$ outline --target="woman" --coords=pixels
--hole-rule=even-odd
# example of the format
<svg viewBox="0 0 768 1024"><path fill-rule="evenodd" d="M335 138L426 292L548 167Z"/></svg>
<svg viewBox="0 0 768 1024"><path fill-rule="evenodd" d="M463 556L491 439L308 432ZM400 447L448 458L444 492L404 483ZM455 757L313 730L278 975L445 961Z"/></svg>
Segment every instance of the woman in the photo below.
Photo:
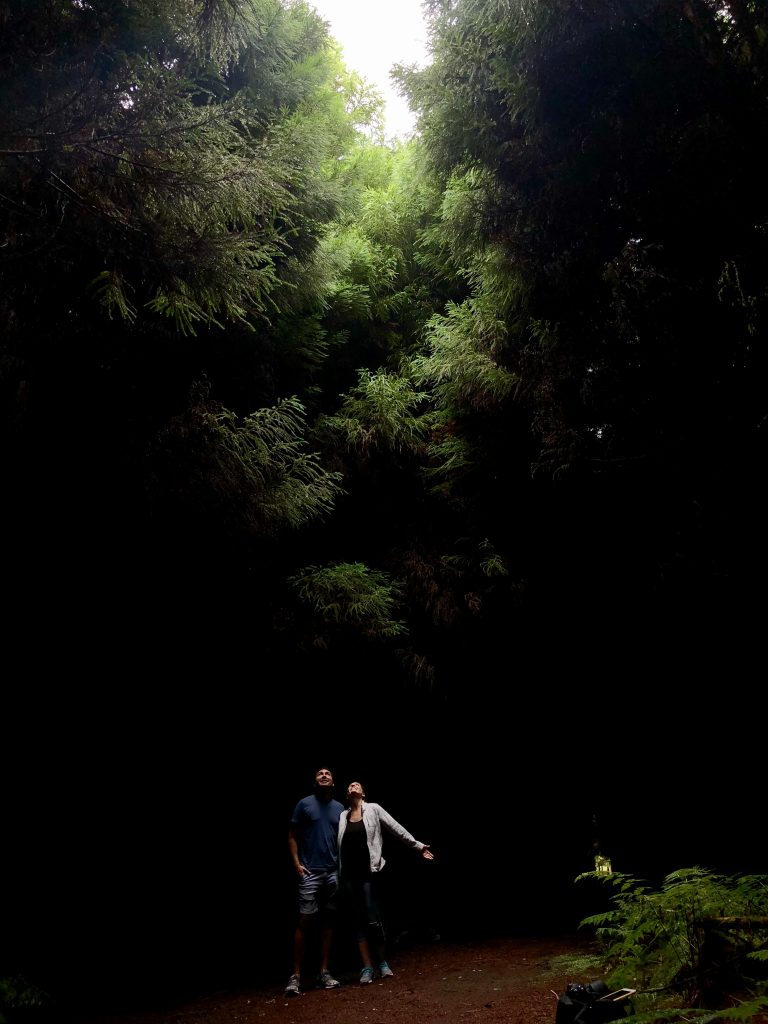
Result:
<svg viewBox="0 0 768 1024"><path fill-rule="evenodd" d="M380 873L385 864L382 854L382 828L421 853L423 858L430 861L434 859L427 844L419 842L378 804L366 802L363 786L360 782L351 782L347 791L349 807L341 813L338 832L339 854L339 883L343 902L354 923L363 967L360 978L360 984L371 984L375 978L374 962L378 963L379 976L383 979L394 975L384 956L384 935L377 898L377 885Z"/></svg>

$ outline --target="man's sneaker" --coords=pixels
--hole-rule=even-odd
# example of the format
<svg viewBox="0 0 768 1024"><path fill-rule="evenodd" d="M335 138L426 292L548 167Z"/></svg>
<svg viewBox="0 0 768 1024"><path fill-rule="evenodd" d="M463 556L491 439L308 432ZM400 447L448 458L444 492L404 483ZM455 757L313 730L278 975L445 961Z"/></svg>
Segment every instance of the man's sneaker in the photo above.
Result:
<svg viewBox="0 0 768 1024"><path fill-rule="evenodd" d="M289 997L300 995L300 976L295 974L290 977L289 981L284 990L284 996Z"/></svg>
<svg viewBox="0 0 768 1024"><path fill-rule="evenodd" d="M382 979L390 977L394 977L394 973L389 966L387 962L381 962L379 965L379 972Z"/></svg>
<svg viewBox="0 0 768 1024"><path fill-rule="evenodd" d="M323 970L320 974L318 980L320 987L327 989L333 989L339 987L339 982L332 976L328 970Z"/></svg>
<svg viewBox="0 0 768 1024"><path fill-rule="evenodd" d="M374 980L374 971L372 967L365 967L362 971L360 977L360 984L371 984Z"/></svg>

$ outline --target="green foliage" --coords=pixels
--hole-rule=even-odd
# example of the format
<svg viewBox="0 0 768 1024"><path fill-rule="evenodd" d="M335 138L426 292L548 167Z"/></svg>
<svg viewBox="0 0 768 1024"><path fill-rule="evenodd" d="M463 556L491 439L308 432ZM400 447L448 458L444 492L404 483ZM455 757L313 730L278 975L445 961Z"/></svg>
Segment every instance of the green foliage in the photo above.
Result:
<svg viewBox="0 0 768 1024"><path fill-rule="evenodd" d="M155 498L159 503L171 502L172 509L187 505L189 513L255 533L270 535L285 527L294 528L316 518L328 516L342 491L340 474L323 469L318 456L308 450L305 436L305 410L296 397L280 401L273 407L260 409L241 419L231 411L207 401L195 401L184 415L175 419L160 434L151 456Z"/></svg>
<svg viewBox="0 0 768 1024"><path fill-rule="evenodd" d="M501 576L507 576L509 571L504 562L497 552L488 538L484 538L480 545L480 552L481 556L480 567L483 573L488 577Z"/></svg>
<svg viewBox="0 0 768 1024"><path fill-rule="evenodd" d="M381 369L375 372L363 369L359 371L359 384L345 396L338 415L325 417L318 424L318 429L326 429L340 434L347 448L364 452L374 449L400 450L418 448L427 430L426 420L417 418L415 411L424 400L424 395L415 390L411 382Z"/></svg>
<svg viewBox="0 0 768 1024"><path fill-rule="evenodd" d="M504 321L494 318L479 302L468 300L463 304L449 303L445 314L435 314L427 325L430 353L424 356L415 355L410 369L417 385L430 386L437 405L450 410L498 404L511 395L516 382L515 376L497 363L494 356L505 339Z"/></svg>
<svg viewBox="0 0 768 1024"><path fill-rule="evenodd" d="M319 323L335 282L314 258L318 241L345 203L336 167L375 122L379 99L341 60L339 48L314 10L299 0L106 0L99 4L52 0L0 4L0 347L3 430L11 432L11 474L3 482L16 499L18 522L33 523L51 485L67 490L73 530L97 519L111 539L127 531L150 563L155 544L183 565L193 537L198 561L213 565L225 549L228 568L210 568L211 577L248 572L260 540L329 516L341 491L341 475L326 470L306 442L308 407L319 391L316 379L336 338ZM185 409L188 384L205 376L222 401L195 400ZM59 441L56 457L49 455L52 431Z"/></svg>
<svg viewBox="0 0 768 1024"><path fill-rule="evenodd" d="M467 550L467 538L463 538L457 543L458 553L442 556L441 563L458 571L466 571L476 567L487 577L508 575L508 569L488 538L485 538L470 550Z"/></svg>
<svg viewBox="0 0 768 1024"><path fill-rule="evenodd" d="M353 338L374 335L394 368L403 355L421 346L424 323L454 291L456 275L435 250L428 231L440 209L440 184L425 166L418 144L375 146L370 143L356 147L338 165L336 172L348 198L339 222L323 238L318 256L330 277L327 304L329 323L348 330ZM360 323L362 319L374 321L374 332Z"/></svg>
<svg viewBox="0 0 768 1024"><path fill-rule="evenodd" d="M592 927L603 948L603 960L610 973L610 987L628 986L639 990L639 1008L662 1015L680 998L687 1007L711 1006L728 991L743 998L745 992L764 996L768 990L768 981L750 977L750 954L763 955L768 939L764 918L768 909L768 876L754 875L720 876L697 866L672 872L657 891L631 876L618 873L588 872L576 880L593 879L612 888L612 909L586 918L580 924ZM721 945L727 918L736 919L736 927L728 929L727 945ZM752 1013L768 1002L756 998L749 1003ZM763 918L762 927L750 925L750 919Z"/></svg>
<svg viewBox="0 0 768 1024"><path fill-rule="evenodd" d="M316 258L316 263L326 266L327 279L326 303L329 310L335 317L357 320L369 320L382 311L377 301L391 286L396 272L395 259L355 225L345 224L330 229L321 241Z"/></svg>
<svg viewBox="0 0 768 1024"><path fill-rule="evenodd" d="M624 586L627 603L674 607L690 598L709 609L741 592L742 571L760 550L765 506L753 469L765 464L765 393L754 384L766 374L767 246L766 160L766 7L753 2L671 4L650 0L606 0L586 5L576 0L436 0L428 5L433 60L421 70L401 67L397 75L418 115L422 158L441 193L437 214L421 227L418 252L423 262L461 282L470 296L454 297L427 319L420 349L411 349L413 379L442 417L431 444L430 491L487 517L521 509L520 526L507 534L526 562L535 519L553 535L568 517L571 538L558 552L540 535L542 564L550 551L571 606L608 608L604 595ZM560 589L544 569L547 591ZM489 524L476 534L498 536ZM533 485L521 482L521 462Z"/></svg>
<svg viewBox="0 0 768 1024"><path fill-rule="evenodd" d="M200 327L263 318L281 278L280 267L289 254L310 247L320 228L337 210L339 197L326 168L355 139L358 127L373 118L374 99L361 108L359 83L344 69L319 17L304 3L281 4L278 0L196 0L190 3L75 4L59 0L12 7L4 16L0 89L0 182L8 223L2 272L7 296L19 304L24 294L27 268L30 264L68 282L68 308L89 286L108 314L133 322L139 314L168 316L183 333L193 335Z"/></svg>
<svg viewBox="0 0 768 1024"><path fill-rule="evenodd" d="M424 467L424 473L433 493L448 495L454 486L473 465L473 455L471 447L466 437L441 424L436 427L432 434L432 440L428 446L429 464Z"/></svg>
<svg viewBox="0 0 768 1024"><path fill-rule="evenodd" d="M385 572L373 570L361 563L339 563L323 567L311 565L303 569L289 579L302 601L310 605L326 623L337 625L350 625L360 629L364 636L388 638L407 633L405 624L393 617L400 598L400 587Z"/></svg>
<svg viewBox="0 0 768 1024"><path fill-rule="evenodd" d="M764 194L752 166L763 165L765 94L759 85L766 71L764 4L698 3L681 8L645 0L607 0L587 8L576 2L462 0L429 4L434 60L424 71L400 68L400 79L418 110L425 153L446 180L441 222L432 230L479 296L492 297L496 317L505 321L507 336L504 362L521 380L514 396L528 407L543 449L537 463L554 474L575 461L603 472L610 460L638 458L645 438L668 429L670 449L676 450L675 432L707 415L708 401L700 403L687 378L692 359L705 390L716 380L719 394L726 379L738 406L744 365L761 361L743 335L758 332L755 301L765 295ZM532 325L550 321L556 344L542 344ZM728 331L718 301L723 293L733 313ZM688 416L679 416L679 401L691 407Z"/></svg>

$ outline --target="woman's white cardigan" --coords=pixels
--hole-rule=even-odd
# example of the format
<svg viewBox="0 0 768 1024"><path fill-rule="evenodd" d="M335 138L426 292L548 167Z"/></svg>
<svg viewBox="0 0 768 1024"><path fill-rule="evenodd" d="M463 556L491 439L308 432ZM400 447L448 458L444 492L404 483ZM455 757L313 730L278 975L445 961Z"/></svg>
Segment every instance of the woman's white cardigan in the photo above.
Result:
<svg viewBox="0 0 768 1024"><path fill-rule="evenodd" d="M377 803L369 803L362 801L362 816L366 832L372 874L381 871L385 864L385 860L382 855L383 842L382 827L409 846L419 851L423 850L427 844L419 842ZM347 824L349 809L343 811L340 817L338 836L339 856L339 866L341 870L341 853L342 841Z"/></svg>

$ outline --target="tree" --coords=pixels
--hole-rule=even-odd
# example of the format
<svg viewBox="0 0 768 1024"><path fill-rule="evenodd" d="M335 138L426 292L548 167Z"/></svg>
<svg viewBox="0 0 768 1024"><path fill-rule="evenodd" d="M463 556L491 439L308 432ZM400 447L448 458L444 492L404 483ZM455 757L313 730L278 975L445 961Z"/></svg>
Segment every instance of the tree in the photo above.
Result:
<svg viewBox="0 0 768 1024"><path fill-rule="evenodd" d="M279 263L309 225L308 195L314 192L314 217L323 220L334 210L334 194L322 185L321 159L342 146L340 136L354 134L339 95L329 96L338 73L319 20L302 3L283 8L277 0L148 5L141 2L103 5L44 1L29 5L7 5L5 24L3 159L1 168L8 230L4 267L7 300L20 301L30 262L66 281L69 303L81 304L89 286L108 312L133 322L140 311L170 316L185 333L193 333L196 325L263 317L279 277ZM336 121L333 146L317 143Z"/></svg>
<svg viewBox="0 0 768 1024"><path fill-rule="evenodd" d="M740 595L754 558L764 566L766 552L754 510L765 508L753 473L766 457L762 429L766 405L752 384L764 374L765 248L765 13L760 4L603 2L590 5L439 0L431 6L433 63L422 71L401 68L400 77L418 111L423 143L446 188L444 232L474 291L464 307L431 321L430 353L420 365L445 409L461 414L487 394L487 376L471 375L483 322L496 323L495 344L485 355L515 382L502 397L493 433L518 446L522 436L503 433L504 409L514 403L524 414L538 443L530 469L559 483L545 501L556 517L539 540L538 571L545 588L568 579L566 605L588 607L592 616L611 615L604 596L622 594L628 607L672 608L682 601L725 610ZM503 464L500 445L489 447L483 475L497 474ZM500 506L510 507L512 478L496 487ZM471 444L475 430L465 416L463 431ZM447 380L466 380L467 388L447 389Z"/></svg>
<svg viewBox="0 0 768 1024"><path fill-rule="evenodd" d="M264 567L264 603L275 583L274 561L264 556L264 536L289 532L331 507L339 492L337 476L308 451L302 394L328 350L315 314L324 301L309 272L319 238L343 202L333 167L375 119L378 99L359 77L347 72L318 15L304 3L273 0L209 0L91 4L77 0L38 0L1 5L0 187L4 242L0 255L2 344L3 478L9 496L7 535L20 537L11 577L25 592L40 580L91 579L123 598L132 580L159 593L170 580L183 613L190 575L211 588L246 579L254 561ZM284 382L280 376L293 354L278 350L294 316L307 344L293 349L304 379ZM259 463L262 432L270 424L288 430Z"/></svg>

